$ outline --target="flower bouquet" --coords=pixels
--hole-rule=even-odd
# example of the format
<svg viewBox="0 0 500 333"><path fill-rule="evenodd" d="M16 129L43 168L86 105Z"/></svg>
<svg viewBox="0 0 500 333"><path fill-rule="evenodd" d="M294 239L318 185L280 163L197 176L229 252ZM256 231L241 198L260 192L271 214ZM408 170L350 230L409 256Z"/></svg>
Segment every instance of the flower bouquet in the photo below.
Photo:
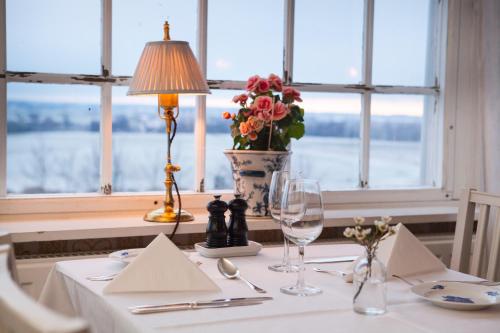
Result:
<svg viewBox="0 0 500 333"><path fill-rule="evenodd" d="M384 285L386 276L385 266L377 259L376 252L380 242L395 233L395 228L388 225L393 218L386 216L374 221L374 226L362 228L362 226L365 221L364 217L358 217L354 218L355 224L354 228L347 227L344 231L344 236L365 248L365 256L361 256L355 263L353 275L353 282L355 286L355 293L353 299L353 305L356 312L367 314L383 314L386 310L385 286Z"/></svg>
<svg viewBox="0 0 500 333"><path fill-rule="evenodd" d="M271 73L267 79L256 75L248 79L245 93L234 96L233 101L241 107L237 113L224 112L223 117L233 122L230 126L233 139L233 150L263 150L286 151L292 138L299 139L305 135L304 118L304 109L300 108L295 102L302 102L299 91L291 87L283 87L281 77Z"/></svg>

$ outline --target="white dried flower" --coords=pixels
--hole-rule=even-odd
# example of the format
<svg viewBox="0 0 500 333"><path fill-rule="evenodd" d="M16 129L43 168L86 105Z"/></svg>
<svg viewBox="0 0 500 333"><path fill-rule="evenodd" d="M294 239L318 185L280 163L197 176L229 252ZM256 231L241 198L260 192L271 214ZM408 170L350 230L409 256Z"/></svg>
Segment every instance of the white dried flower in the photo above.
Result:
<svg viewBox="0 0 500 333"><path fill-rule="evenodd" d="M355 232L355 236L358 241L361 241L365 239L366 237L365 233L364 235L364 230L358 229L356 229Z"/></svg>
<svg viewBox="0 0 500 333"><path fill-rule="evenodd" d="M382 221L375 220L374 223L374 224L381 233L384 233L388 230L389 226L386 222L382 220Z"/></svg>
<svg viewBox="0 0 500 333"><path fill-rule="evenodd" d="M395 226L393 226L389 228L389 234L391 234L391 235L396 233L397 230Z"/></svg>
<svg viewBox="0 0 500 333"><path fill-rule="evenodd" d="M352 228L348 227L344 230L343 234L345 237L350 238L354 236L355 232L356 231Z"/></svg>
<svg viewBox="0 0 500 333"><path fill-rule="evenodd" d="M382 221L388 224L392 221L392 217L388 216L382 216L381 219Z"/></svg>
<svg viewBox="0 0 500 333"><path fill-rule="evenodd" d="M371 233L371 228L367 228L367 229L362 230L362 234L366 237L367 236Z"/></svg>
<svg viewBox="0 0 500 333"><path fill-rule="evenodd" d="M365 222L365 218L363 217L357 216L359 217L354 217L354 221L356 225L361 225Z"/></svg>

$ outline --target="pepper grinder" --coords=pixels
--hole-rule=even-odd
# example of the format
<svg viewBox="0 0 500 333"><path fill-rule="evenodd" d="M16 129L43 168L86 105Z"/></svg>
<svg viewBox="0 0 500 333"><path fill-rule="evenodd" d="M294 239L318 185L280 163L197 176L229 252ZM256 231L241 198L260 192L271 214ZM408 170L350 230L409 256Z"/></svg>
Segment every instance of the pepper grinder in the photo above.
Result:
<svg viewBox="0 0 500 333"><path fill-rule="evenodd" d="M228 207L231 213L230 217L230 221L228 233L228 246L248 246L248 228L245 216L245 212L248 207L247 203L244 199L240 198L240 194L236 194L234 199L228 203Z"/></svg>
<svg viewBox="0 0 500 333"><path fill-rule="evenodd" d="M225 201L220 200L221 195L214 195L215 200L208 203L207 208L209 215L209 219L206 231L206 246L209 248L219 248L227 246L227 228L224 213L228 210L228 206Z"/></svg>

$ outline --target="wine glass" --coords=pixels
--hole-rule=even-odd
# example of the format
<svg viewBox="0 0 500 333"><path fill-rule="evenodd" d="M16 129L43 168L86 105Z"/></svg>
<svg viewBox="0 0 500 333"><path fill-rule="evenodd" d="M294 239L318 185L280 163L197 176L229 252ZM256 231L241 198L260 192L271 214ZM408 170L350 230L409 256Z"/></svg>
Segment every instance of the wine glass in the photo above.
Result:
<svg viewBox="0 0 500 333"><path fill-rule="evenodd" d="M298 279L296 284L291 286L282 287L281 291L287 294L301 296L315 295L321 293L321 289L306 284L304 278L304 250L305 246L313 241L321 234L323 227L323 207L321 193L319 185L316 180L306 179L295 179L287 181L283 193L281 211L281 224L285 237L296 244L299 249L299 258Z"/></svg>
<svg viewBox="0 0 500 333"><path fill-rule="evenodd" d="M282 194L286 183L289 179L289 171L273 171L269 192L269 197L268 201L269 205L269 209L274 222L281 224L281 208ZM284 237L284 251L283 258L281 263L268 266L270 270L278 272L297 272L298 267L290 264L289 257L289 243L286 237Z"/></svg>

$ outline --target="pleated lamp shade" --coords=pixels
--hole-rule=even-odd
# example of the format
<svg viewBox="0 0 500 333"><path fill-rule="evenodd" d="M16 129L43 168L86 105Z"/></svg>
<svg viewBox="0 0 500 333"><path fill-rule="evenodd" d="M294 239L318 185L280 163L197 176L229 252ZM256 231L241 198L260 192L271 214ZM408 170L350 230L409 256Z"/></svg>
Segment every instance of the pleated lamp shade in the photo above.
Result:
<svg viewBox="0 0 500 333"><path fill-rule="evenodd" d="M200 67L196 59L187 42L183 41L167 41L147 42L142 54L129 87L127 95L160 94L210 94L209 88L204 78Z"/></svg>

